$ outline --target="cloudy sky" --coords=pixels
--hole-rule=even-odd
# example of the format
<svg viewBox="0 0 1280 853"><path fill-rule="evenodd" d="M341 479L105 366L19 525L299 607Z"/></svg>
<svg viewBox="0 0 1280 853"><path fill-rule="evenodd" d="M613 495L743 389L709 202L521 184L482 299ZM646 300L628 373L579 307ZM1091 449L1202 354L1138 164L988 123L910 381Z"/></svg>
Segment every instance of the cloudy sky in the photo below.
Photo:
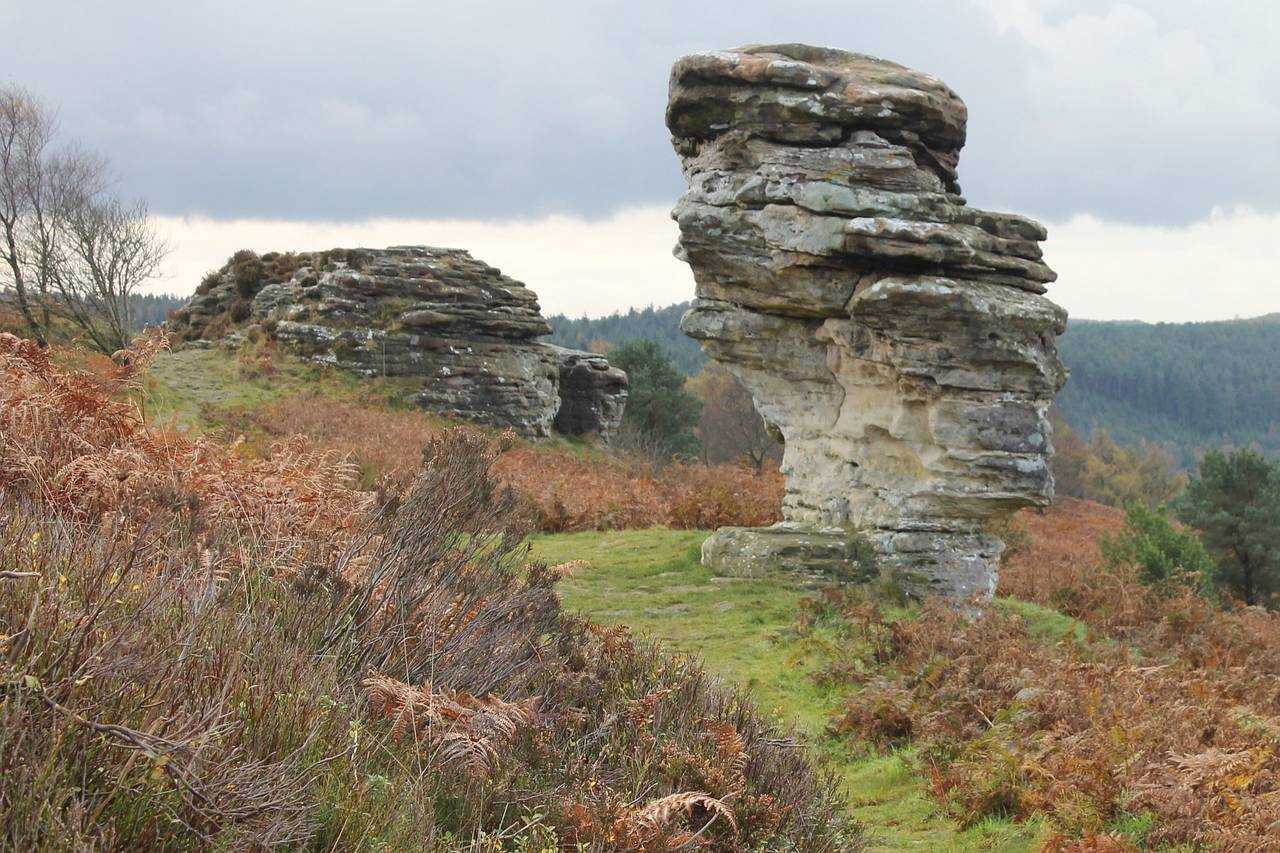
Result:
<svg viewBox="0 0 1280 853"><path fill-rule="evenodd" d="M186 293L238 248L273 251L417 243L464 247L538 291L545 313L598 314L691 298L692 276L669 255L677 233L667 214L684 186L663 120L669 66L682 53L764 42L809 42L878 55L938 76L970 106L969 140L960 162L961 182L971 205L1030 215L1050 225L1047 260L1061 275L1049 294L1078 318L1182 321L1254 316L1280 310L1272 250L1280 238L1280 5L1269 0L854 0L813 6L769 0L613 2L609 0L309 0L226 0L208 5L136 0L0 0L0 32L6 33L0 82L26 87L58 108L63 134L108 157L121 175L120 194L145 199L174 245L169 278L155 290Z"/></svg>

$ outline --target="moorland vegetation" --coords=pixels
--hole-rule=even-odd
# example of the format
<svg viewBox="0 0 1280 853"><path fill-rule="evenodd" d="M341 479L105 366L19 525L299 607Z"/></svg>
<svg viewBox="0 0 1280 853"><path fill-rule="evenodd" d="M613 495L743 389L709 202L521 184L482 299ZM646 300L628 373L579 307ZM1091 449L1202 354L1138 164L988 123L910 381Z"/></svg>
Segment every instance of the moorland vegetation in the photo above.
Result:
<svg viewBox="0 0 1280 853"><path fill-rule="evenodd" d="M524 538L532 527L518 495L493 477L493 465L513 438L450 428L428 437L407 489L361 490L358 467L298 436L274 446L198 436L140 417L141 373L164 347L154 335L119 366L0 336L0 491L0 653L5 661L0 687L0 835L7 849L203 850L278 847L319 850L858 849L861 844L831 785L787 736L692 659L672 656L621 629L596 627L563 610L553 588L564 568L528 562Z"/></svg>
<svg viewBox="0 0 1280 853"><path fill-rule="evenodd" d="M595 570L567 559L549 568L523 550L535 527L543 544L570 531L698 529L775 520L782 480L751 465L666 464L610 455L579 441L533 444L387 404L374 385L342 384L256 344L233 354L187 351L226 364L238 383L279 391L249 406L204 405L194 431L168 418L183 402L163 378L178 358L153 337L121 364L78 350L56 350L5 337L0 462L3 498L0 593L4 759L3 837L15 849L241 849L272 842L300 849L676 849L858 849L872 842L784 727L695 660L720 611L657 606L642 627L665 634L664 620L698 617L704 627L668 648L632 635L617 618L616 590L590 622L559 603ZM1213 549L1140 499L1125 512L1067 499L1043 515L1024 513L1001 533L1011 545L997 602L973 622L941 608L844 588L797 599L795 616L753 616L751 596L729 601L746 631L761 630L784 662L804 652L825 724L809 725L808 742L845 765L846 792L858 803L857 766L895 760L946 827L936 849L979 849L999 825L1019 841L987 848L1012 851L1265 850L1275 827L1280 753L1276 615L1244 601Z"/></svg>

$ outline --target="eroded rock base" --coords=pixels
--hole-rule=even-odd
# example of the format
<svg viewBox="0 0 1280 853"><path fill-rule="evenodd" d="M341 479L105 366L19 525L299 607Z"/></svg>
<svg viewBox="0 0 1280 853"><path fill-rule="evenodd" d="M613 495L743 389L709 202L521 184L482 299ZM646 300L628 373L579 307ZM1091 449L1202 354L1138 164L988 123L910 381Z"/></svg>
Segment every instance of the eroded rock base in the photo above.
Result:
<svg viewBox="0 0 1280 853"><path fill-rule="evenodd" d="M840 528L813 528L803 525L784 522L770 527L757 528L725 527L717 530L702 544L701 562L724 576L758 578L780 575L795 577L819 586L853 583L870 583L878 578L873 557L867 545Z"/></svg>
<svg viewBox="0 0 1280 853"><path fill-rule="evenodd" d="M908 597L920 599L941 594L959 602L985 601L994 594L999 560L1005 546L997 536L980 532L878 530L854 534L838 528L812 528L802 524L785 522L766 528L720 527L702 545L702 563L724 576L758 578L781 575L796 578L815 586L859 584L888 585Z"/></svg>

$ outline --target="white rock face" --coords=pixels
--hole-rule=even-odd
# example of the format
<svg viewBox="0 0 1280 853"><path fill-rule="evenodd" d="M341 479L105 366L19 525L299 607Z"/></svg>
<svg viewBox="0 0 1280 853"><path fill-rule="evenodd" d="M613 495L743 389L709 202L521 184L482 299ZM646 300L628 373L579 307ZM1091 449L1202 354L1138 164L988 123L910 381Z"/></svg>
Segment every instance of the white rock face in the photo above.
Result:
<svg viewBox="0 0 1280 853"><path fill-rule="evenodd" d="M784 437L787 486L781 527L717 535L704 551L706 558L736 573L774 561L791 571L803 561L803 531L813 531L813 562L829 565L833 531L860 534L872 545L880 570L913 595L943 593L959 600L993 593L1002 542L988 531L992 522L1023 506L1051 501L1049 403L1066 378L1054 340L1065 328L1066 312L1042 295L1055 274L1042 261L1043 228L1029 219L967 208L955 180L966 112L960 98L935 79L869 56L785 44L684 57L673 69L668 120L690 189L672 213L682 229L678 254L694 268L698 298L681 327L744 382L764 419Z"/></svg>

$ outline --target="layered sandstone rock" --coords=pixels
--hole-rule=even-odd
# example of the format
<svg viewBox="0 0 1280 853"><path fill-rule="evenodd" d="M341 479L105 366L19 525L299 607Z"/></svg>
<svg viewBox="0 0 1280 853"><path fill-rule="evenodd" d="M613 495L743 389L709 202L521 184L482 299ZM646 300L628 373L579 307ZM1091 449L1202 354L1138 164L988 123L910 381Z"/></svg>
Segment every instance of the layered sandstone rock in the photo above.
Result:
<svg viewBox="0 0 1280 853"><path fill-rule="evenodd" d="M401 245L381 250L342 250L294 255L239 253L226 268L212 275L174 321L176 330L186 338L220 337L229 332L233 341L254 327L300 355L365 375L422 378L409 398L420 406L488 424L511 427L527 437L547 436L553 427L568 434L596 434L607 441L617 430L627 395L627 376L598 355L567 350L537 340L550 332L533 291L462 250Z"/></svg>
<svg viewBox="0 0 1280 853"><path fill-rule="evenodd" d="M1022 506L1047 504L1053 495L1047 406L1066 378L1054 340L1065 329L1065 311L1041 295L1055 275L1042 261L1043 228L1027 218L972 209L959 194L956 166L965 135L966 108L952 90L934 78L870 56L797 45L776 45L685 56L673 68L667 121L690 188L672 213L680 225L679 255L693 267L698 297L681 327L744 382L764 418L785 437L783 523L776 528L716 534L703 554L727 570L743 572L743 563L801 565L808 546L816 563L858 551L839 542L857 532L871 544L880 571L917 596L939 591L958 599L992 594L1002 544L990 524Z"/></svg>

